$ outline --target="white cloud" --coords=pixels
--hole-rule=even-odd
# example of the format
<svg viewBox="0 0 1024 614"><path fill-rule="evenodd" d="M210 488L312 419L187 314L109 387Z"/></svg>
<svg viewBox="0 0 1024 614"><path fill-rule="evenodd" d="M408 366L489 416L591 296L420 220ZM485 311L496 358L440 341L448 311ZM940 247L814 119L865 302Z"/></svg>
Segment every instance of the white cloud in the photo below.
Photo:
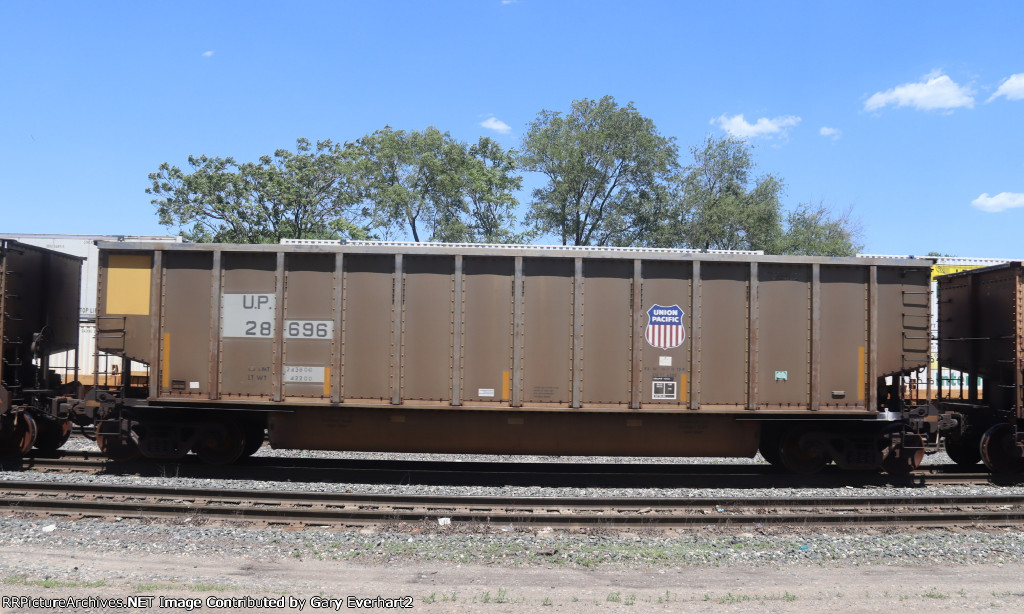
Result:
<svg viewBox="0 0 1024 614"><path fill-rule="evenodd" d="M983 193L970 204L975 207L983 211L995 213L1004 211L1013 208L1017 208L1024 207L1024 193L1017 193L1003 192L991 197L988 193Z"/></svg>
<svg viewBox="0 0 1024 614"><path fill-rule="evenodd" d="M822 126L819 131L819 134L824 137L828 137L834 140L838 140L841 136L842 132L838 129L826 126Z"/></svg>
<svg viewBox="0 0 1024 614"><path fill-rule="evenodd" d="M204 58L205 57L211 57L213 56L215 52L212 50L208 51L206 51L202 54Z"/></svg>
<svg viewBox="0 0 1024 614"><path fill-rule="evenodd" d="M1012 75L1002 82L1000 86L997 90L988 100L989 103L996 98L1002 96L1009 100L1020 100L1024 99L1024 72Z"/></svg>
<svg viewBox="0 0 1024 614"><path fill-rule="evenodd" d="M973 92L967 87L958 85L948 76L937 71L925 76L921 82L903 84L886 91L873 94L864 104L865 111L875 111L891 105L898 107L909 106L919 110L948 110L963 107L972 108L974 104Z"/></svg>
<svg viewBox="0 0 1024 614"><path fill-rule="evenodd" d="M760 118L753 124L748 123L742 114L729 117L724 114L709 122L713 125L717 125L731 136L742 139L762 137L785 136L788 128L798 125L802 121L800 117L790 115L771 118Z"/></svg>
<svg viewBox="0 0 1024 614"><path fill-rule="evenodd" d="M492 116L478 124L487 129L492 130L501 134L507 134L511 131L511 127L504 122Z"/></svg>

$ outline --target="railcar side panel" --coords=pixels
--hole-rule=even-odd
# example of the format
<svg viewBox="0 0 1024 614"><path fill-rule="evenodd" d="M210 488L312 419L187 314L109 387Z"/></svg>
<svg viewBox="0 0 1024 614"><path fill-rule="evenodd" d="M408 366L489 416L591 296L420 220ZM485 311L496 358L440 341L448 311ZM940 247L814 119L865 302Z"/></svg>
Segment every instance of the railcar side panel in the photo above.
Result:
<svg viewBox="0 0 1024 614"><path fill-rule="evenodd" d="M928 263L770 257L668 257L660 252L591 253L531 250L385 249L106 244L103 248L101 314L123 323L122 347L135 358L157 366L156 398L261 403L332 403L340 406L381 405L545 411L738 412L877 411L872 402L880 377L924 366L928 306ZM117 297L133 274L152 283L133 297Z"/></svg>
<svg viewBox="0 0 1024 614"><path fill-rule="evenodd" d="M76 369L62 370L55 364L77 365L77 356L56 356L61 353L77 351L78 333L81 258L0 237L0 456L23 456L34 446L46 451L54 450L64 443L71 429L65 396L77 394Z"/></svg>
<svg viewBox="0 0 1024 614"><path fill-rule="evenodd" d="M322 401L331 399L331 386L338 345L335 341L335 295L333 282L336 262L332 254L286 254L282 341L283 347L282 370L283 395L286 399L308 401Z"/></svg>
<svg viewBox="0 0 1024 614"><path fill-rule="evenodd" d="M0 263L4 268L2 305L4 310L0 315L4 319L3 334L9 342L31 344L33 334L42 332L45 337L45 348L55 352L77 347L78 309L79 290L72 288L71 284L80 281L81 259L11 240L0 239Z"/></svg>
<svg viewBox="0 0 1024 614"><path fill-rule="evenodd" d="M702 348L699 407L704 408L729 409L747 409L749 385L750 315L749 289L751 265L744 263L706 262L701 265L701 315L699 332Z"/></svg>
<svg viewBox="0 0 1024 614"><path fill-rule="evenodd" d="M757 407L763 409L809 409L810 396L811 356L810 350L812 317L811 308L811 267L806 265L762 264L758 267L756 324L757 330L757 354L752 360L760 363L757 369Z"/></svg>
<svg viewBox="0 0 1024 614"><path fill-rule="evenodd" d="M463 267L463 294L462 298L463 324L460 347L456 348L462 369L462 402L468 404L489 404L508 405L512 402L513 344L513 293L515 260L511 258L491 258L465 257Z"/></svg>
<svg viewBox="0 0 1024 614"><path fill-rule="evenodd" d="M633 294L641 299L633 331L639 342L641 367L638 371L642 405L649 408L668 407L689 408L691 388L699 383L692 374L699 373L700 366L693 367L693 357L700 354L691 350L698 342L701 329L693 325L695 316L692 293L693 263L674 261L649 261L641 263L641 289ZM658 335L653 333L648 337L648 330L653 312L658 308L677 308L681 313L679 329L674 339L670 337L657 344Z"/></svg>
<svg viewBox="0 0 1024 614"><path fill-rule="evenodd" d="M930 317L930 275L929 271L887 267L877 267L878 296L875 310L877 322L877 376L887 376L907 371L925 363L929 351Z"/></svg>
<svg viewBox="0 0 1024 614"><path fill-rule="evenodd" d="M574 264L573 259L530 258L524 260L523 268L524 284L523 296L524 310L524 333L522 342L523 404L542 404L568 407L572 400Z"/></svg>
<svg viewBox="0 0 1024 614"><path fill-rule="evenodd" d="M632 325L633 265L628 261L586 260L583 264L583 278L582 335L579 341L582 353L582 364L579 376L582 388L582 404L589 406L628 407L632 385L631 371L634 329Z"/></svg>
<svg viewBox="0 0 1024 614"><path fill-rule="evenodd" d="M161 396L172 398L209 398L213 396L213 379L223 362L217 355L219 318L212 317L212 296L211 275L213 263L212 254L199 252L174 252L165 254L162 279L158 355L147 362L159 365L158 374ZM128 328L132 328L133 322L129 319Z"/></svg>
<svg viewBox="0 0 1024 614"><path fill-rule="evenodd" d="M274 387L280 376L275 367L276 340L279 336L277 281L277 264L275 254L241 253L224 253L221 273L220 316L219 320L220 340L219 385L221 399L241 398L264 401L273 400Z"/></svg>
<svg viewBox="0 0 1024 614"><path fill-rule="evenodd" d="M395 255L374 255L346 254L344 258L343 353L343 398L355 400L360 399L380 402L391 401L393 372L397 360L395 356L393 316L395 285Z"/></svg>
<svg viewBox="0 0 1024 614"><path fill-rule="evenodd" d="M820 270L820 308L816 314L817 324L820 334L819 349L812 360L816 362L819 373L819 408L824 409L853 410L867 408L867 376L869 311L869 268L821 265Z"/></svg>
<svg viewBox="0 0 1024 614"><path fill-rule="evenodd" d="M401 400L450 402L452 393L453 354L452 350L454 321L454 258L450 256L416 256L406 258L403 268L404 294L402 302L401 360L402 380Z"/></svg>
<svg viewBox="0 0 1024 614"><path fill-rule="evenodd" d="M984 396L993 409L1008 409L1018 404L1022 379L1020 371L1024 365L1024 266L1020 261L938 277L940 334L939 339L939 365L984 379Z"/></svg>

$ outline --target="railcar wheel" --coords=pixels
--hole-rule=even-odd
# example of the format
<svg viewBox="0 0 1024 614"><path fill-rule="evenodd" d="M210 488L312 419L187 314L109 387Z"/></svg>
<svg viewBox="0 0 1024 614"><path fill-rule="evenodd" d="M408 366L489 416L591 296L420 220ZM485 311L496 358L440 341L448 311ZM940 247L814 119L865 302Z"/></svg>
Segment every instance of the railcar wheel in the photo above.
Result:
<svg viewBox="0 0 1024 614"><path fill-rule="evenodd" d="M233 463L241 457L246 447L246 434L238 422L232 419L227 419L220 423L221 429L213 429L202 435L194 448L195 452L203 462L220 465Z"/></svg>
<svg viewBox="0 0 1024 614"><path fill-rule="evenodd" d="M242 457L249 457L256 453L263 445L265 436L265 429L262 421L250 421L245 423L245 446L242 453Z"/></svg>
<svg viewBox="0 0 1024 614"><path fill-rule="evenodd" d="M96 442L101 451L111 460L118 462L128 462L138 459L141 453L136 443L130 438L124 443L121 438L118 421L99 421L96 426Z"/></svg>
<svg viewBox="0 0 1024 614"><path fill-rule="evenodd" d="M980 453L986 467L993 473L1010 473L1020 471L1024 466L1021 456L1021 450L1016 446L1015 431L1011 424L1001 423L993 426L983 435L980 441Z"/></svg>
<svg viewBox="0 0 1024 614"><path fill-rule="evenodd" d="M46 452L54 452L64 445L68 440L71 434L72 424L70 420L53 420L45 419L38 421L38 434L35 443L35 447L40 450Z"/></svg>
<svg viewBox="0 0 1024 614"><path fill-rule="evenodd" d="M781 439L779 449L779 455L782 466L793 473L804 475L811 475L819 472L827 465L830 460L826 450L820 445L813 441L804 441L805 433L804 429L794 428L784 434Z"/></svg>
<svg viewBox="0 0 1024 614"><path fill-rule="evenodd" d="M902 443L888 450L888 452L883 461L883 467L889 475L906 475L918 468L923 460L925 452L923 438L917 433L906 433L903 437Z"/></svg>
<svg viewBox="0 0 1024 614"><path fill-rule="evenodd" d="M16 416L10 437L0 441L0 456L9 457L20 457L25 455L32 447L36 440L38 432L38 428L36 422L30 414L22 412Z"/></svg>
<svg viewBox="0 0 1024 614"><path fill-rule="evenodd" d="M970 430L957 437L953 438L948 436L945 440L945 449L947 454L954 463L961 467L967 468L975 466L981 461L980 440L980 436Z"/></svg>

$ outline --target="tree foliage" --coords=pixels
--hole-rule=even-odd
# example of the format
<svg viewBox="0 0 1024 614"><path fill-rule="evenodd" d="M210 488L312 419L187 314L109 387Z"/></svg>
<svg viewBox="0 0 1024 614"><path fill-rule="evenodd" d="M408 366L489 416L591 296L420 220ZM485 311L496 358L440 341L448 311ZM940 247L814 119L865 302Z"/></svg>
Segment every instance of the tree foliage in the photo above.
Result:
<svg viewBox="0 0 1024 614"><path fill-rule="evenodd" d="M857 243L862 232L849 211L835 216L824 204L801 204L794 210L784 213L781 201L784 185L780 179L769 174L754 178L755 166L749 145L744 141L729 137L720 138L708 137L702 146L691 147L692 163L683 169L681 195L672 221L663 225L656 244L701 249L743 250L762 250L769 254L853 256L862 246Z"/></svg>
<svg viewBox="0 0 1024 614"><path fill-rule="evenodd" d="M852 219L850 209L838 215L834 215L822 202L815 204L802 204L786 216L786 231L781 238L778 253L792 255L853 256L864 247L859 243L861 232L860 226Z"/></svg>
<svg viewBox="0 0 1024 614"><path fill-rule="evenodd" d="M351 155L357 160L359 189L364 214L371 220L370 225L388 239L409 235L415 241L425 240L451 242L499 242L515 240L515 211L519 203L513 193L521 187L521 178L516 175L517 159L514 151L504 149L491 139L481 138L475 145L468 145L433 127L420 131L407 132L386 127L358 140L351 148Z"/></svg>
<svg viewBox="0 0 1024 614"><path fill-rule="evenodd" d="M295 152L280 148L271 156L263 156L256 162L239 162L230 157L188 156L189 172L164 162L150 177L151 184L146 193L153 195L161 225L177 228L186 239L198 242L274 243L283 238L366 238L367 230L353 222L357 196L349 180L351 164L342 147L328 140L316 142L315 148L307 139L297 139Z"/></svg>
<svg viewBox="0 0 1024 614"><path fill-rule="evenodd" d="M610 95L597 101L586 99L574 101L568 114L543 109L528 128L523 147L523 165L525 170L542 173L548 182L534 191L528 220L536 233L556 235L563 245L645 245L671 203L673 188L673 174L677 166L677 150L673 139L662 137L651 120L641 115L631 103L621 108Z"/></svg>
<svg viewBox="0 0 1024 614"><path fill-rule="evenodd" d="M749 146L743 141L729 137L717 139L709 136L702 147L691 147L693 163L684 168L681 193L672 236L660 242L691 248L733 250L762 250L773 253L782 234L781 225L782 216L780 198L783 188L782 181L771 175L765 175L753 180L754 165Z"/></svg>
<svg viewBox="0 0 1024 614"><path fill-rule="evenodd" d="M161 224L177 228L185 238L198 242L270 243L285 238L375 238L449 242L522 243L540 235L553 235L564 245L605 245L760 250L773 254L846 256L859 251L861 228L848 211L837 215L822 203L803 203L787 213L782 208L783 181L770 174L757 176L749 144L739 139L710 137L690 150L693 162L681 169L674 139L661 136L652 121L639 113L631 102L623 107L607 96L573 101L567 113L542 110L528 126L521 154L483 136L474 143L463 142L432 126L422 131L396 130L388 126L346 144L298 139L294 150L280 149L253 162L238 162L232 157L189 156L186 171L164 162L148 179ZM516 193L522 189L522 169L543 175L545 182L533 191L525 229L518 226Z"/></svg>

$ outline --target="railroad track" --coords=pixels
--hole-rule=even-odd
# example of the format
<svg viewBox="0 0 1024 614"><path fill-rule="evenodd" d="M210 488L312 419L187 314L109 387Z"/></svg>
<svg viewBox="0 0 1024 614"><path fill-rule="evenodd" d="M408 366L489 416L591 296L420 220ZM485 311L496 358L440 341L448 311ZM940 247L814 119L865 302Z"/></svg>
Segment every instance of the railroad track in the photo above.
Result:
<svg viewBox="0 0 1024 614"><path fill-rule="evenodd" d="M124 518L182 517L273 525L350 526L396 522L435 522L439 524L477 524L564 528L600 527L609 528L670 528L720 525L913 525L917 526L1024 525L1024 495L911 497L833 497L671 498L509 497L339 494L222 489L198 489L0 481L0 507L9 511L69 517L74 519L115 517Z"/></svg>
<svg viewBox="0 0 1024 614"><path fill-rule="evenodd" d="M891 486L910 487L956 485L1024 485L1024 475L994 476L984 471L966 472L952 465L929 466L906 476L895 476L874 472L845 472L834 468L813 476L801 476L782 473L769 465L681 464L615 464L421 461L256 457L238 465L224 466L205 465L190 457L172 464L143 461L127 463L110 462L99 452L61 452L54 456L39 455L2 462L0 469L10 471L67 472L138 476L309 482L497 486L543 486L691 488L783 488L851 486Z"/></svg>

